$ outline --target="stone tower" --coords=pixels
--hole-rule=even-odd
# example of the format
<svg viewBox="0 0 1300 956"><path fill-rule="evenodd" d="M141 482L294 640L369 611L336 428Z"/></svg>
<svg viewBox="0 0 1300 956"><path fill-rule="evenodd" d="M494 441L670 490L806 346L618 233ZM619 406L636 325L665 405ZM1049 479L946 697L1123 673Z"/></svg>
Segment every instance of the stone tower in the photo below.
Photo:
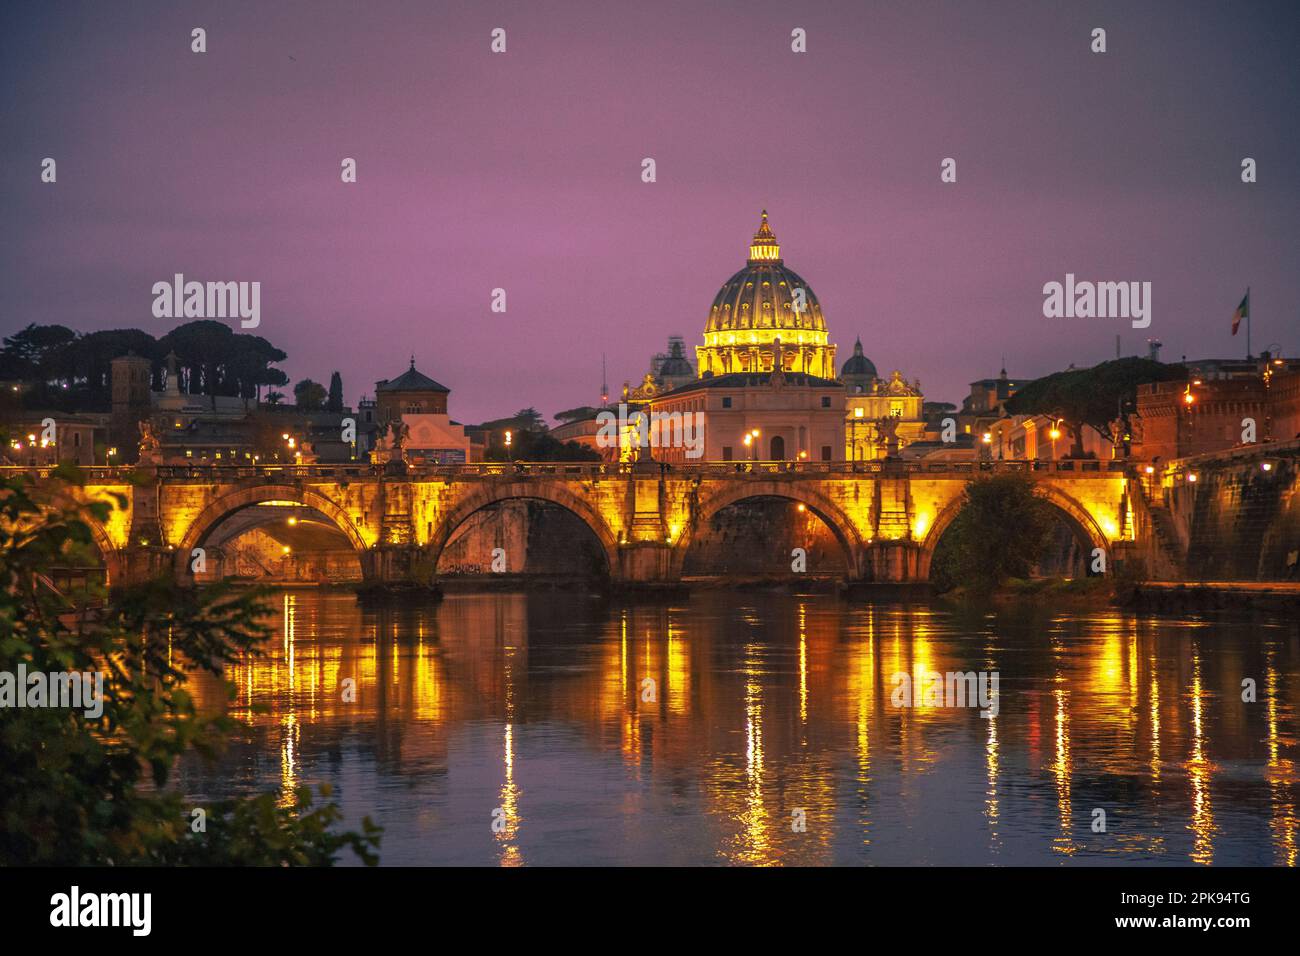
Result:
<svg viewBox="0 0 1300 956"><path fill-rule="evenodd" d="M149 420L152 414L151 381L151 363L149 359L132 353L113 359L110 364L111 403L110 432L110 444L118 448L117 463L132 463L136 461L140 436L137 423Z"/></svg>

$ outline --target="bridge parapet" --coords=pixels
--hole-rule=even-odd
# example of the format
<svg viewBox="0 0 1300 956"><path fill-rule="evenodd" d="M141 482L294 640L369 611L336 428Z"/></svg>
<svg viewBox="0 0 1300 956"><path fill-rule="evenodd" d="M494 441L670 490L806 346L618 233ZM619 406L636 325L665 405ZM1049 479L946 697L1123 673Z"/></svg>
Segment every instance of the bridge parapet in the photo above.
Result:
<svg viewBox="0 0 1300 956"><path fill-rule="evenodd" d="M704 461L686 464L577 462L487 462L409 467L404 476L413 480L483 477L626 477L651 475L736 477L781 475L974 474L1022 473L1043 476L1058 474L1123 474L1134 470L1135 464L1127 461L1071 460L927 461L923 459L899 461L823 462L797 461ZM196 464L81 466L79 470L88 484L117 483L145 473L161 480L202 480L223 482L246 478L301 479L385 477L385 465L349 462L340 463L230 465ZM0 475L24 474L43 479L51 478L55 466L0 466ZM1299 441L1261 447L1280 450Z"/></svg>
<svg viewBox="0 0 1300 956"><path fill-rule="evenodd" d="M366 463L117 466L82 469L87 496L122 490L131 499L127 513L100 537L108 550L120 552L120 566L144 573L163 559L143 561L144 554L170 555L182 580L191 549L202 546L213 529L240 509L284 501L314 509L339 528L359 554L367 577L379 581L431 575L439 556L461 524L478 511L515 499L541 499L569 511L592 530L605 552L612 577L632 581L673 580L680 572L686 551L703 527L724 509L749 498L774 497L800 502L824 521L845 549L849 579L914 580L927 577L930 556L970 480L982 475L1022 473L1042 483L1048 497L1078 529L1081 543L1108 548L1127 533L1125 494L1130 465L1121 461L885 461L865 462L702 462L669 467L658 463L550 462L490 462L396 470ZM5 468L49 479L50 468Z"/></svg>

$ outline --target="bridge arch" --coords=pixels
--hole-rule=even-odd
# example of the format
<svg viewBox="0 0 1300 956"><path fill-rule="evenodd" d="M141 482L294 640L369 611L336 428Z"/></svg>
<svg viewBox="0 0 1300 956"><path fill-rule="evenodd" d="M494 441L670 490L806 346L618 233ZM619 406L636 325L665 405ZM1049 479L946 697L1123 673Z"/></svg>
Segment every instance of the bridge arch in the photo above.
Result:
<svg viewBox="0 0 1300 956"><path fill-rule="evenodd" d="M1036 487L1044 500L1058 512L1081 543L1086 543L1088 550L1102 548L1109 558L1111 550L1110 543L1095 518L1079 501L1050 482L1037 482ZM960 511L964 503L964 493L959 492L937 514L922 542L918 575L921 581L929 580L932 560L940 539Z"/></svg>
<svg viewBox="0 0 1300 956"><path fill-rule="evenodd" d="M803 504L823 522L837 539L845 557L847 574L850 580L860 579L865 545L854 523L843 510L830 499L817 491L807 482L764 480L765 481L732 483L700 502L687 525L674 545L672 559L672 574L675 579L681 576L688 551L698 529L725 508L751 498L779 498Z"/></svg>
<svg viewBox="0 0 1300 956"><path fill-rule="evenodd" d="M426 546L430 565L436 570L439 559L457 529L475 513L498 503L513 500L541 500L560 507L580 520L595 536L605 557L610 578L620 575L620 557L618 539L603 516L586 500L558 483L546 482L512 482L507 484L492 484L481 486L458 501L439 519Z"/></svg>
<svg viewBox="0 0 1300 956"><path fill-rule="evenodd" d="M49 504L55 508L69 508L77 511L77 519L87 526L102 557L107 563L119 550L112 540L105 527L86 510L86 505L92 503L107 503L112 508L117 509L117 503L100 498L88 500L64 493L57 493L49 498Z"/></svg>
<svg viewBox="0 0 1300 956"><path fill-rule="evenodd" d="M220 522L235 512L251 506L271 501L289 501L315 510L325 516L345 535L355 551L365 552L367 544L347 512L325 496L311 489L279 484L262 484L235 489L220 496L204 508L194 519L177 545L176 562L177 573L182 579L187 575L192 549L201 545Z"/></svg>
<svg viewBox="0 0 1300 956"><path fill-rule="evenodd" d="M114 585L119 574L119 563L122 552L112 539L106 527L89 513L86 506L93 503L104 503L114 510L118 509L118 503L105 497L85 497L79 489L76 493L67 491L58 491L40 499L49 509L70 510L76 512L76 518L88 528L103 565L105 573L105 584Z"/></svg>

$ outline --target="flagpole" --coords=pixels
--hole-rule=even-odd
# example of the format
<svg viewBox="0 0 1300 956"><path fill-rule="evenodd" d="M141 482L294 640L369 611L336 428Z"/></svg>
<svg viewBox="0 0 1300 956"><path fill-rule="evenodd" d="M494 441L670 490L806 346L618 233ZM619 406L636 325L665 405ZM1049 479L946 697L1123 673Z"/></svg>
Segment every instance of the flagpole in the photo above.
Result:
<svg viewBox="0 0 1300 956"><path fill-rule="evenodd" d="M1248 285L1247 295L1246 299L1247 303L1247 361L1251 360L1252 356L1251 347L1251 313L1253 310L1250 300L1250 286Z"/></svg>

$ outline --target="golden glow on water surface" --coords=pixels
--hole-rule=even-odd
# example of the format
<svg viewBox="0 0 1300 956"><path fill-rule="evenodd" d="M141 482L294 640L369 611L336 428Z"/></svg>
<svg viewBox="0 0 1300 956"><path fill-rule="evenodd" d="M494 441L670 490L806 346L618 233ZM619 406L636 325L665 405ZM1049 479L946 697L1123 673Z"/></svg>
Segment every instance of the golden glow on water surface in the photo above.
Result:
<svg viewBox="0 0 1300 956"><path fill-rule="evenodd" d="M1266 768L1273 804L1270 823L1275 849L1276 863L1295 867L1299 856L1297 836L1298 819L1297 814L1295 761L1282 756L1281 725L1279 697L1281 693L1279 674L1274 662L1275 651L1270 648L1262 698L1266 707L1268 760Z"/></svg>
<svg viewBox="0 0 1300 956"><path fill-rule="evenodd" d="M191 769L186 785L199 794L255 779L287 801L296 786L335 782L351 825L365 812L387 827L385 862L453 861L516 865L526 862L952 863L1091 862L1106 858L1205 864L1259 859L1241 840L1262 839L1266 860L1293 866L1298 861L1296 759L1299 655L1294 636L1257 649L1258 634L1244 627L1226 651L1216 630L1185 622L1161 623L1111 611L1019 621L1007 615L965 620L926 604L859 607L832 596L706 594L667 605L585 603L568 595L452 595L430 608L362 611L349 594L288 592L277 597L274 641L226 673L238 689L229 711L252 725L253 739L208 776ZM901 708L891 703L894 673L1000 671L999 709L994 717L932 702ZM198 681L195 700L206 709L226 707L219 681ZM1238 705L1240 674L1259 674L1259 703ZM1094 806L1107 809L1109 833L1090 831ZM356 701L345 704L338 688L355 678ZM1247 816L1259 822L1253 829L1227 826ZM642 698L646 678L655 681L655 700ZM791 826L796 810L805 814L806 831ZM501 808L503 827L491 828L493 809Z"/></svg>
<svg viewBox="0 0 1300 956"><path fill-rule="evenodd" d="M1191 819L1188 825L1195 837L1191 857L1194 862L1208 865L1213 859L1214 822L1211 801L1211 767L1206 754L1206 742L1204 724L1204 710L1205 692L1202 684L1200 646L1193 640L1192 651L1192 682L1190 690L1190 702L1192 721L1192 748L1186 765L1192 791L1192 806Z"/></svg>

